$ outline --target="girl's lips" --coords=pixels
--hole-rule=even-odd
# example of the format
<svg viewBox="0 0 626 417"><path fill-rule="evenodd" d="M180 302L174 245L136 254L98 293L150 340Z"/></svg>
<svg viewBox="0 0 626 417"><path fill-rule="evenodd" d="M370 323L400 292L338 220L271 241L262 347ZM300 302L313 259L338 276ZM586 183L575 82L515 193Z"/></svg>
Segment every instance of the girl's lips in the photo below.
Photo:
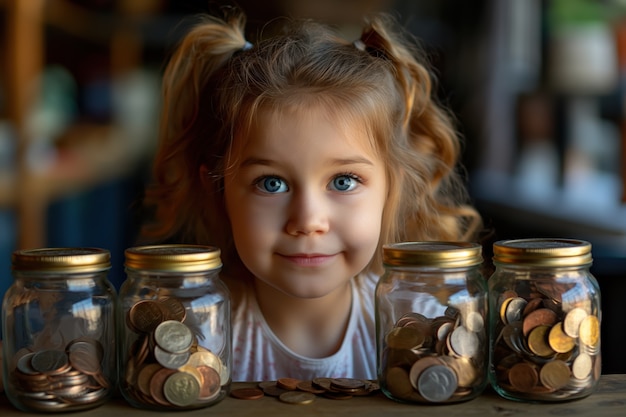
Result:
<svg viewBox="0 0 626 417"><path fill-rule="evenodd" d="M295 254L293 255L280 255L284 258L291 262L300 266L317 266L322 265L330 261L335 255L311 254Z"/></svg>

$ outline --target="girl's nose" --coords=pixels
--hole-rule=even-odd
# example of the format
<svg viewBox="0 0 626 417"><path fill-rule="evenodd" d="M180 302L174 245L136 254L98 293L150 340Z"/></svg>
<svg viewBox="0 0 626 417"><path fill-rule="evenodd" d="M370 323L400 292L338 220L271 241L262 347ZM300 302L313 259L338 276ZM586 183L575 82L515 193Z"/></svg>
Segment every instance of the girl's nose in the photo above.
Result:
<svg viewBox="0 0 626 417"><path fill-rule="evenodd" d="M328 210L327 206L323 197L317 193L312 191L298 191L293 193L292 199L290 202L289 213L286 225L286 232L291 235L309 235L326 233L329 227Z"/></svg>

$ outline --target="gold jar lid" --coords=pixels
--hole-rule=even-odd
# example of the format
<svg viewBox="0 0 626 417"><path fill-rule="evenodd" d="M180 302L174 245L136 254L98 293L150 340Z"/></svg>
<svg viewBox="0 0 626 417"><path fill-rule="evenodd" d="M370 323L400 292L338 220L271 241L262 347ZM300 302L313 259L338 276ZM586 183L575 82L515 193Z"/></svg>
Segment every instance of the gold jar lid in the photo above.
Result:
<svg viewBox="0 0 626 417"><path fill-rule="evenodd" d="M13 252L12 257L12 270L17 271L67 273L84 273L97 272L107 270L111 268L110 256L110 252L105 249L85 247L79 247L75 248L44 248L20 250Z"/></svg>
<svg viewBox="0 0 626 417"><path fill-rule="evenodd" d="M574 239L550 238L529 238L527 239L505 240L498 241L493 244L493 250L494 254L493 261L497 263L508 264L515 264L539 266L551 267L570 266L582 266L591 264L592 260L591 249L591 244L586 241Z"/></svg>
<svg viewBox="0 0 626 417"><path fill-rule="evenodd" d="M221 252L219 248L211 246L180 244L168 244L160 245L140 246L126 249L125 254L125 267L138 270L176 272L201 272L220 268L222 264L220 256Z"/></svg>
<svg viewBox="0 0 626 417"><path fill-rule="evenodd" d="M451 242L433 241L431 242L406 242L387 244L383 246L383 263L392 266L422 266L447 268L470 267L483 263L482 252L482 246L476 243L464 242Z"/></svg>

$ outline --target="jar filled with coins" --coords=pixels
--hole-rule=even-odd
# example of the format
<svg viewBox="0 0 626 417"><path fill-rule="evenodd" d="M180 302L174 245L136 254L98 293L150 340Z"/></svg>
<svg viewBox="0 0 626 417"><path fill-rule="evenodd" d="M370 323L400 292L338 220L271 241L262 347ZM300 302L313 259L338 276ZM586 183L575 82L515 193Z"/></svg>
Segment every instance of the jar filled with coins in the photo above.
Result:
<svg viewBox="0 0 626 417"><path fill-rule="evenodd" d="M469 400L479 395L487 385L488 345L487 314L487 286L480 269L482 262L482 248L479 244L459 242L405 242L383 246L383 259L385 272L377 284L375 297L376 307L377 357L378 378L381 389L388 398L401 402L412 403L451 403Z"/></svg>
<svg viewBox="0 0 626 417"><path fill-rule="evenodd" d="M230 390L231 348L230 295L219 275L222 266L219 248L196 245L155 245L130 248L125 251L127 279L120 288L120 327L122 331L120 353L120 389L126 400L134 407L159 410L182 410L205 407L221 401Z"/></svg>
<svg viewBox="0 0 626 417"><path fill-rule="evenodd" d="M585 397L592 393L598 383L601 372L600 331L601 311L599 286L589 270L592 261L591 246L588 242L570 239L546 239L539 238L499 241L493 244L495 271L489 280L491 333L490 338L491 362L489 374L492 385L501 396L514 400L540 402L564 401Z"/></svg>
<svg viewBox="0 0 626 417"><path fill-rule="evenodd" d="M4 296L2 310L3 350L5 364L3 368L5 391L12 404L19 409L28 412L67 412L93 408L102 404L110 397L116 386L116 331L115 327L117 295L106 276L111 266L109 251L97 248L43 248L15 251L12 256L13 283Z"/></svg>

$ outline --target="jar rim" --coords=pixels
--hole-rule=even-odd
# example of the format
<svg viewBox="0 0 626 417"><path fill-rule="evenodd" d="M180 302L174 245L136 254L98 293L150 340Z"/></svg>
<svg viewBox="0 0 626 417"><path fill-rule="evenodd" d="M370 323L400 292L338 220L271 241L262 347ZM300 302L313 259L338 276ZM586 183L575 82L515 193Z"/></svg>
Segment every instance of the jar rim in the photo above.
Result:
<svg viewBox="0 0 626 417"><path fill-rule="evenodd" d="M53 248L45 248L27 249L17 250L12 253L12 270L18 272L35 272L76 273L95 272L107 270L111 268L110 251L105 249L92 247L59 247Z"/></svg>
<svg viewBox="0 0 626 417"><path fill-rule="evenodd" d="M413 241L411 242L404 242L392 243L383 245L383 264L391 266L423 266L449 268L477 266L483 262L482 251L482 247L479 243L469 242L443 241Z"/></svg>
<svg viewBox="0 0 626 417"><path fill-rule="evenodd" d="M524 238L522 239L501 240L493 243L493 259L494 263L508 264L518 264L544 266L584 266L592 263L591 244L585 240L564 238Z"/></svg>
<svg viewBox="0 0 626 417"><path fill-rule="evenodd" d="M218 269L222 267L221 257L221 253L220 249L214 246L189 244L161 244L157 245L150 245L132 247L125 250L125 267L134 270L162 271L171 272L198 272Z"/></svg>

